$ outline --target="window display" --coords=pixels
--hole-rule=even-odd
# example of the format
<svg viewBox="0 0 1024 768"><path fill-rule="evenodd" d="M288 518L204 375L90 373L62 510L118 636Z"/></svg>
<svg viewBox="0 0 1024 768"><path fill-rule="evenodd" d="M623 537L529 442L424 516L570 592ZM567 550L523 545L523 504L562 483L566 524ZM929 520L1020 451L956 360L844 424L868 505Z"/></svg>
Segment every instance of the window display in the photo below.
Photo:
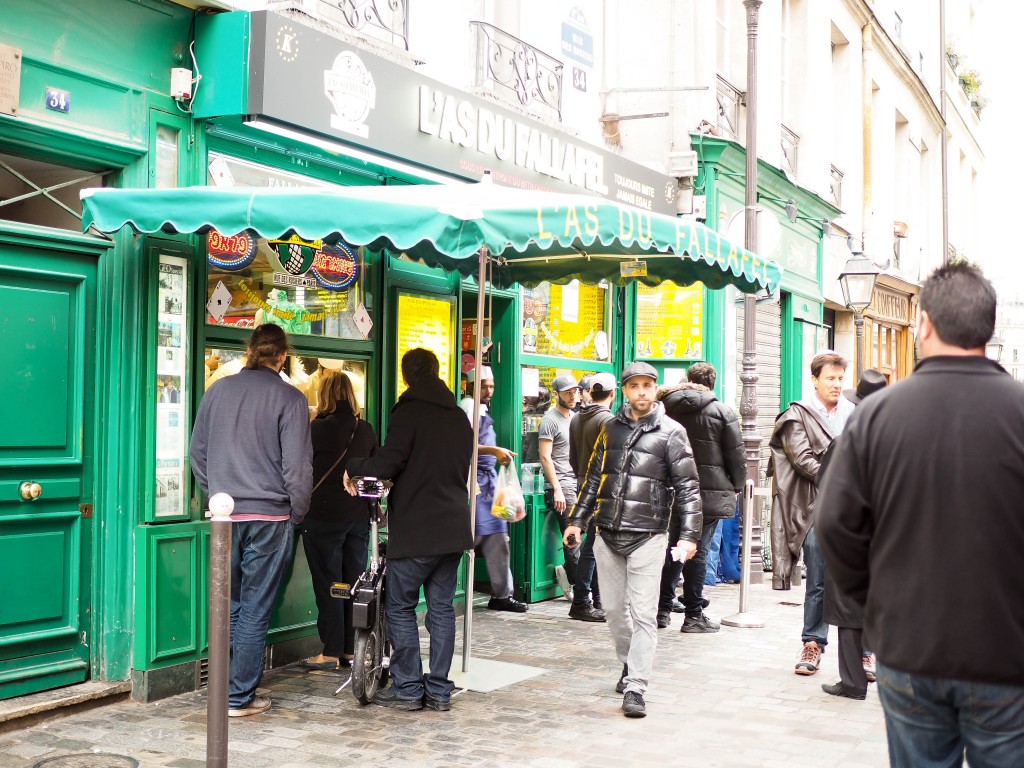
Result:
<svg viewBox="0 0 1024 768"><path fill-rule="evenodd" d="M458 391L452 367L455 345L454 320L455 312L455 301L454 297L416 295L402 292L398 294L397 311L397 330L395 368L396 372L396 397L407 388L401 373L400 361L407 351L420 347L433 351L439 361L439 377L454 391Z"/></svg>
<svg viewBox="0 0 1024 768"><path fill-rule="evenodd" d="M188 349L186 323L188 261L183 258L164 254L159 256L158 269L155 404L156 408L155 435L155 503L154 514L155 518L181 516L187 513L185 465L186 447L186 414L184 409L187 402L186 377Z"/></svg>
<svg viewBox="0 0 1024 768"><path fill-rule="evenodd" d="M636 323L636 357L648 359L678 359L692 360L703 358L703 306L704 286L699 282L682 288L669 280L653 288L642 284L637 284Z"/></svg>
<svg viewBox="0 0 1024 768"><path fill-rule="evenodd" d="M588 284L576 280L561 286L544 282L533 288L522 288L522 349L523 353L549 355L590 360L608 360L610 353L608 333L610 294L608 283Z"/></svg>

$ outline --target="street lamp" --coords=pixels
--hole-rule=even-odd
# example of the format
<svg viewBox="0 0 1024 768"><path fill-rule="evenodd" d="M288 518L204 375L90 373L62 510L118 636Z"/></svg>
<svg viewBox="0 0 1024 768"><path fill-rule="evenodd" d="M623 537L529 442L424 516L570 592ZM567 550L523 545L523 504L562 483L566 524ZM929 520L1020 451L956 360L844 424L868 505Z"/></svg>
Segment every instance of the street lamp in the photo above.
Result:
<svg viewBox="0 0 1024 768"><path fill-rule="evenodd" d="M1001 337L996 333L985 346L985 353L987 358L998 363L1000 361L1003 348L1003 343Z"/></svg>
<svg viewBox="0 0 1024 768"><path fill-rule="evenodd" d="M846 307L853 311L856 331L856 377L858 384L864 369L863 352L864 319L863 313L871 304L875 286L879 270L872 261L860 253L855 253L847 262L839 278Z"/></svg>

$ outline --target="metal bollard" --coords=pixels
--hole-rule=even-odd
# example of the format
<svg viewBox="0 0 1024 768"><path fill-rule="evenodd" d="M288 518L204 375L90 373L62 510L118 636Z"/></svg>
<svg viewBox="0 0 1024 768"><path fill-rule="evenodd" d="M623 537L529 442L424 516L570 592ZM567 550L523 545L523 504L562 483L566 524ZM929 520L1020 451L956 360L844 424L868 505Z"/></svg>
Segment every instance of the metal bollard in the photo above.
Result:
<svg viewBox="0 0 1024 768"><path fill-rule="evenodd" d="M721 619L722 625L741 628L759 628L765 626L764 621L754 614L747 611L747 600L750 581L750 555L755 488L753 480L748 479L744 485L742 514L741 559L742 564L740 588L739 612Z"/></svg>
<svg viewBox="0 0 1024 768"><path fill-rule="evenodd" d="M209 656L207 726L207 757L206 764L208 768L226 768L228 741L228 703L230 636L230 605L231 515L234 505L233 497L219 492L210 498L211 529L209 575L209 623L208 634Z"/></svg>

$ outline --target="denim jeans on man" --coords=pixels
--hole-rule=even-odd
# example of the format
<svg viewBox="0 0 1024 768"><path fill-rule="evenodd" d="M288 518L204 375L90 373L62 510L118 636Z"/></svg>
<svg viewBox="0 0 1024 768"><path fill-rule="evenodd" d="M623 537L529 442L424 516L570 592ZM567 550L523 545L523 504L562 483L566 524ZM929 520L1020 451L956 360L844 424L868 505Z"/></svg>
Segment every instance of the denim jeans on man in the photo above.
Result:
<svg viewBox="0 0 1024 768"><path fill-rule="evenodd" d="M812 526L806 535L803 546L804 563L806 567L806 577L804 607L804 620L802 634L802 642L806 643L813 640L823 649L827 643L828 635L828 626L824 618L824 594L825 566L815 527Z"/></svg>
<svg viewBox="0 0 1024 768"><path fill-rule="evenodd" d="M283 575L291 562L295 543L294 526L288 521L243 521L232 523L230 622L230 650L229 709L243 708L253 699L264 670L267 633Z"/></svg>
<svg viewBox="0 0 1024 768"><path fill-rule="evenodd" d="M624 690L644 693L650 680L657 643L656 615L658 606L660 578L668 539L667 532L653 536L644 544L626 556L616 554L598 535L594 551L602 581L603 608L619 661L627 666Z"/></svg>
<svg viewBox="0 0 1024 768"><path fill-rule="evenodd" d="M564 535L569 515L577 500L576 489L562 485L562 490L566 504L564 512L560 513L556 512L554 506L554 497L551 488L547 488L545 497L548 510L554 515L558 523L560 533ZM569 548L562 545L565 573L571 585L575 585L578 577L577 571L581 554L581 547Z"/></svg>
<svg viewBox="0 0 1024 768"><path fill-rule="evenodd" d="M702 597L707 565L708 550L718 527L718 520L704 522L695 556L684 563L673 560L670 549L666 552L660 587L659 611L665 612L671 609L680 575L684 579L682 603L687 617L699 617L703 614ZM674 546L676 542L669 542Z"/></svg>
<svg viewBox="0 0 1024 768"><path fill-rule="evenodd" d="M705 586L714 586L720 581L720 556L724 527L723 523L716 526L715 533L708 548L705 576Z"/></svg>
<svg viewBox="0 0 1024 768"><path fill-rule="evenodd" d="M576 573L576 579L573 583L573 605L585 605L592 600L596 602L600 602L600 589L594 553L594 545L596 537L596 526L592 519L579 551Z"/></svg>
<svg viewBox="0 0 1024 768"><path fill-rule="evenodd" d="M880 696L885 716L890 763L893 768L961 768L965 757L971 768L1006 768L1024 765L1024 686L972 682L905 673L878 663L876 673Z"/></svg>
<svg viewBox="0 0 1024 768"><path fill-rule="evenodd" d="M421 557L392 558L387 561L386 588L386 620L389 637L393 647L390 663L390 673L396 695L404 699L421 699L425 694L435 699L448 702L455 684L448 678L455 647L455 613L453 603L462 552ZM430 637L429 650L429 673L423 674L416 611L422 586L427 607L424 625Z"/></svg>

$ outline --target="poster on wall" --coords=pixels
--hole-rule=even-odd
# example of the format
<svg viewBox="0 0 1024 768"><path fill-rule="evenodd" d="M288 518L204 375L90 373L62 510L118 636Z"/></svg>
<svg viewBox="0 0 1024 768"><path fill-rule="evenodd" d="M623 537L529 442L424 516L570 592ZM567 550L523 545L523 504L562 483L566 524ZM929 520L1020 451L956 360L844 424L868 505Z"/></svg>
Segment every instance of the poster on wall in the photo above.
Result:
<svg viewBox="0 0 1024 768"><path fill-rule="evenodd" d="M452 360L454 352L454 297L433 297L401 293L398 296L396 357L396 395L400 395L407 388L401 374L401 358L407 351L420 347L433 351L439 361L441 379L455 392L455 383L452 373Z"/></svg>
<svg viewBox="0 0 1024 768"><path fill-rule="evenodd" d="M656 287L638 285L636 317L636 357L651 359L678 359L693 360L703 358L703 286L700 282L683 288L670 282L666 282Z"/></svg>
<svg viewBox="0 0 1024 768"><path fill-rule="evenodd" d="M186 440L186 401L187 340L186 323L188 268L186 259L169 255L160 255L158 267L157 319L155 362L155 477L154 514L156 518L182 516L188 513L185 499L187 487L185 472Z"/></svg>

